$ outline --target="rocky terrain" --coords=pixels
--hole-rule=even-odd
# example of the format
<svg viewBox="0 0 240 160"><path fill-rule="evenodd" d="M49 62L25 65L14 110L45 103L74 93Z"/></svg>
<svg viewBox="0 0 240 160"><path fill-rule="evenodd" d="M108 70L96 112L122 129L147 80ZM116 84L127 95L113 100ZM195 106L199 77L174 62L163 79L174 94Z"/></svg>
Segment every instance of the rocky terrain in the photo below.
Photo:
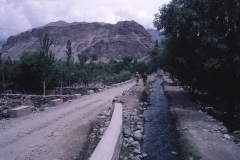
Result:
<svg viewBox="0 0 240 160"><path fill-rule="evenodd" d="M122 21L115 24L111 24L95 22L91 23L83 22L77 22L69 23L62 21L53 22L41 27L35 28L9 37L6 43L2 47L0 51L3 53L2 58L7 58L8 56L13 60L18 60L24 51L38 51L40 44L39 37L43 37L43 34L48 33L50 38L54 39L54 43L51 48L57 59L66 60L66 49L67 41L70 40L72 44L72 48L74 53L73 57L76 62L78 60L77 55L81 53L91 54L96 53L98 54L99 58L103 60L112 58L119 59L123 56L128 55L138 59L143 59L147 57L147 52L154 46L154 42L150 34L146 30L143 26L134 21Z"/></svg>
<svg viewBox="0 0 240 160"><path fill-rule="evenodd" d="M149 156L145 153L142 153L141 146L143 135L143 130L144 126L145 118L143 114L143 109L144 111L149 103L147 99L146 102L140 102L139 100L145 87L141 80L139 85L134 85L128 90L123 91L121 97L120 95L115 97L112 102L117 103L122 103L123 107L123 142L121 151L119 159L122 160L131 160L143 158ZM112 110L110 109L100 113L97 117L97 119L92 125L92 127L86 139L87 139L82 150L81 150L79 155L77 159L80 160L85 160L89 158L100 141L102 136L106 130L112 115ZM149 81L153 81L156 75L149 75Z"/></svg>

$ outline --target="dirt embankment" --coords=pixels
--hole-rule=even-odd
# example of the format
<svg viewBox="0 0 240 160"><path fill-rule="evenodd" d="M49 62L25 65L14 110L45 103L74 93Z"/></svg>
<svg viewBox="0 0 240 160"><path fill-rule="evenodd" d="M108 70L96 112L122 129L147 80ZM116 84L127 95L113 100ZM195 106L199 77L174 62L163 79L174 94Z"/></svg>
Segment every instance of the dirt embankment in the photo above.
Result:
<svg viewBox="0 0 240 160"><path fill-rule="evenodd" d="M234 140L235 139L229 132L228 134L225 126L223 126L223 123L218 121L212 117L201 111L199 106L199 102L192 102L190 95L179 86L175 85L171 79L166 75L168 74L163 74L164 83L163 84L165 91L169 97L170 101L170 111L176 116L177 126L177 130L181 133L180 143L182 150L186 151L182 153L183 159L190 159L219 160L240 160L240 143L235 143Z"/></svg>

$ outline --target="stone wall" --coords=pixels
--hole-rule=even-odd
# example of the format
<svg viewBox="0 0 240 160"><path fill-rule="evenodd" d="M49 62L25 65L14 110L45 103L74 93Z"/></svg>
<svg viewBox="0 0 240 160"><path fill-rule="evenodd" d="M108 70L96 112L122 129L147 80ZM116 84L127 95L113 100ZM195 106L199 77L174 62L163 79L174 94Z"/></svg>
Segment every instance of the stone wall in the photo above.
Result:
<svg viewBox="0 0 240 160"><path fill-rule="evenodd" d="M65 102L72 99L73 95L50 95L46 96L40 95L33 95L15 94L0 94L0 106L5 106L3 105L10 104L11 102L11 106L15 107L16 106L24 105L28 105L36 107L40 107L42 105L49 104L50 100L59 99L63 99L63 102ZM15 104L15 105L13 104L14 102Z"/></svg>
<svg viewBox="0 0 240 160"><path fill-rule="evenodd" d="M62 93L61 95L69 95L78 94L85 95L88 90L94 90L94 92L97 92L98 88L99 89L101 88L93 87L62 87ZM55 93L56 95L60 95L61 90L61 87L56 87L55 89Z"/></svg>
<svg viewBox="0 0 240 160"><path fill-rule="evenodd" d="M49 105L50 104L50 100L61 99L63 99L63 102L65 102L69 100L72 100L73 95L52 95L44 96L34 95L30 95L29 97L31 101L34 105L36 107L41 107L43 105L47 105L45 104Z"/></svg>

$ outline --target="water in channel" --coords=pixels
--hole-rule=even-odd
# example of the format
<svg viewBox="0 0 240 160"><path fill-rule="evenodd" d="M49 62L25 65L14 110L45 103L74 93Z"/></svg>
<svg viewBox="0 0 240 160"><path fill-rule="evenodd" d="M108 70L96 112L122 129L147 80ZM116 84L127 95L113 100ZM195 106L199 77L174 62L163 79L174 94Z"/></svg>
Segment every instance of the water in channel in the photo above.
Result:
<svg viewBox="0 0 240 160"><path fill-rule="evenodd" d="M145 159L150 160L180 160L180 156L178 146L178 136L173 122L170 118L168 108L168 99L165 97L163 89L161 85L163 81L162 77L159 75L156 80L152 85L152 91L150 95L150 101L151 103L144 112L145 118L148 120L145 124L143 142L142 148L144 152L148 154L148 158Z"/></svg>

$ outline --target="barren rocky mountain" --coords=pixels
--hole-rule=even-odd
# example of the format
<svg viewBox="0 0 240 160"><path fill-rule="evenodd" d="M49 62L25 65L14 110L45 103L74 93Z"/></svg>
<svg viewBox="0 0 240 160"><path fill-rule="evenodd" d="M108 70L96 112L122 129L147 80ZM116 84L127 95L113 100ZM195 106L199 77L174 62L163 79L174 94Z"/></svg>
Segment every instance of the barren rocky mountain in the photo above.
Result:
<svg viewBox="0 0 240 160"><path fill-rule="evenodd" d="M6 41L0 40L0 49L2 46L5 42Z"/></svg>
<svg viewBox="0 0 240 160"><path fill-rule="evenodd" d="M32 29L14 36L10 36L7 41L2 47L1 52L3 53L2 58L7 58L8 56L13 60L18 60L24 51L35 51L39 49L40 44L39 37L43 36L43 34L48 33L50 38L54 39L54 43L51 48L57 59L66 60L66 46L68 38L71 41L74 54L74 60L77 61L77 54L82 53L90 54L97 53L100 59L108 59L112 58L119 59L123 56L129 55L135 58L140 59L147 57L147 52L154 46L154 42L150 34L146 30L143 26L134 21L122 21L115 24L100 23L96 22L91 23L83 22L77 22L69 23L62 21L57 22L53 22L41 27Z"/></svg>
<svg viewBox="0 0 240 160"><path fill-rule="evenodd" d="M147 29L147 31L152 37L154 41L158 40L159 42L164 38L163 31L160 32L154 29Z"/></svg>

